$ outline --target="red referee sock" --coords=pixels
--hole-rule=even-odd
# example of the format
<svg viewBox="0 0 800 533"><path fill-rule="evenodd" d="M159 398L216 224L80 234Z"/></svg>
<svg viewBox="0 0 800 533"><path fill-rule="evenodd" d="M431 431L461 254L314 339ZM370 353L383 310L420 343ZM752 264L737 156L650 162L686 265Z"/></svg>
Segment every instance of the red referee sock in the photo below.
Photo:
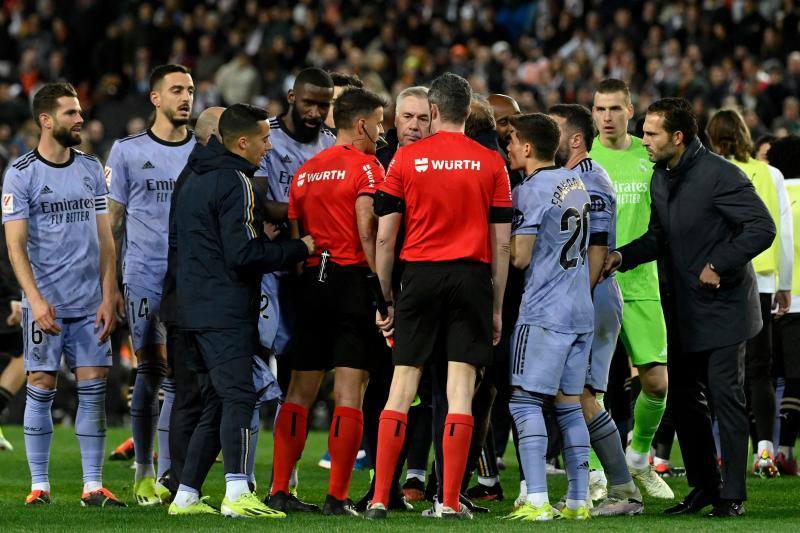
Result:
<svg viewBox="0 0 800 533"><path fill-rule="evenodd" d="M275 423L274 434L273 481L271 496L281 491L288 494L291 473L304 448L307 434L307 420L308 410L298 404L290 403L284 403L281 407Z"/></svg>
<svg viewBox="0 0 800 533"><path fill-rule="evenodd" d="M329 432L328 448L331 460L331 467L328 494L339 500L346 500L354 466L363 435L363 416L362 411L351 407L336 406Z"/></svg>
<svg viewBox="0 0 800 533"><path fill-rule="evenodd" d="M448 414L445 420L444 432L442 446L444 467L443 486L443 505L457 511L460 507L460 490L466 466L472 436L474 421L473 416L464 414Z"/></svg>
<svg viewBox="0 0 800 533"><path fill-rule="evenodd" d="M407 421L407 413L388 410L383 410L380 416L377 451L375 479L375 489L372 503L382 503L388 508L390 491L393 482L396 465L404 443Z"/></svg>

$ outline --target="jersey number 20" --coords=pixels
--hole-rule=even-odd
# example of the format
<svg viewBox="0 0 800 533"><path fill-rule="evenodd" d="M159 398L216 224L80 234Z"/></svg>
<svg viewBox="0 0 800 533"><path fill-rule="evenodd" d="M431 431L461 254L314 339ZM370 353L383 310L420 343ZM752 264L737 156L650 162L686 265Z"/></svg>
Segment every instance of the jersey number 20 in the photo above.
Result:
<svg viewBox="0 0 800 533"><path fill-rule="evenodd" d="M567 208L564 212L561 219L560 229L562 233L571 232L570 236L561 249L559 261L562 268L565 270L578 266L579 262L584 262L587 250L589 227L589 218L590 204L587 203L583 205L582 212L573 207ZM570 228L571 225L575 227Z"/></svg>

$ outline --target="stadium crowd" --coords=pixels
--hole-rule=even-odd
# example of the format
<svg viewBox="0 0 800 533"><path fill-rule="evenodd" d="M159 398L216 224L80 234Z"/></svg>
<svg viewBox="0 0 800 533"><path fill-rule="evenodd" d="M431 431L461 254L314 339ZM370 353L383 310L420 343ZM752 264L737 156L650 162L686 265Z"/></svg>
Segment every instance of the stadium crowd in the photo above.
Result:
<svg viewBox="0 0 800 533"><path fill-rule="evenodd" d="M74 4L44 0L4 2L0 14L0 166L31 148L38 133L27 112L27 101L43 82L71 80L79 90L88 117L83 148L104 158L114 138L140 130L149 116L147 76L154 65L177 62L191 67L197 84L195 115L207 106L247 101L267 108L274 117L284 106L283 96L302 65L357 74L369 89L394 97L402 88L428 82L446 70L466 77L480 94L503 93L514 97L526 112L544 109L557 102L590 104L596 83L610 75L630 84L638 120L652 100L667 96L682 96L693 102L702 122L710 109L738 105L754 135L800 133L800 28L800 10L794 1L612 1L528 2L521 0L378 1L364 5L352 0L260 3L254 0L213 2L106 2L87 0Z"/></svg>
<svg viewBox="0 0 800 533"><path fill-rule="evenodd" d="M110 336L118 320L127 323L137 367L130 394L131 438L111 455L135 460L133 499L141 507L170 503L169 513L275 518L302 511L385 519L389 510L408 510L407 500L432 499L427 516L467 519L484 510L473 501L504 498L497 473L511 432L520 463L520 494L508 519L531 521L641 514L643 493L667 500L675 498L664 478L685 473L669 463L676 431L692 491L666 514L696 513L711 505L717 518L744 515L748 439L752 439L752 473L764 478L798 474L793 448L800 425L796 355L798 272L794 239L797 165L788 158L800 134L800 16L794 2L390 2L361 7L352 2L220 2L187 6L176 0L157 4L84 2L64 13L56 2L6 3L0 19L0 153L3 160L4 301L11 311L3 331L4 353L14 358L0 381L0 412L21 386L19 356L26 362L25 444L32 482L26 505L50 504L49 460L53 410L62 355L74 372L85 506L126 506L103 483L106 395L116 365ZM300 500L294 489L312 407L326 373L335 368L329 441L330 483L323 507ZM257 498L254 459L262 406L277 399L271 486L263 502ZM204 481L221 450L227 487L219 510L200 497ZM357 504L348 498L351 471L361 453L375 471L371 487ZM562 457L568 480L567 495L551 507L545 478ZM786 377L783 403L775 396L776 377ZM425 485L430 447L437 459Z"/></svg>

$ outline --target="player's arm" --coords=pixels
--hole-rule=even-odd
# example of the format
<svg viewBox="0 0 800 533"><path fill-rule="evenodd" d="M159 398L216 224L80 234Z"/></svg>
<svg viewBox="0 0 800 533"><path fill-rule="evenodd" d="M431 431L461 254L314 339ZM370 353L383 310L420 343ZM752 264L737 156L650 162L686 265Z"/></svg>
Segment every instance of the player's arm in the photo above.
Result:
<svg viewBox="0 0 800 533"><path fill-rule="evenodd" d="M491 271L493 286L493 320L494 324L493 345L499 344L502 327L502 315L503 301L507 279L511 249L510 241L511 237L511 225L510 221L511 215L508 215L509 222L490 223L490 236L492 251Z"/></svg>
<svg viewBox="0 0 800 533"><path fill-rule="evenodd" d="M510 250L511 264L516 268L522 270L526 269L531 264L533 251L536 239L536 234L518 234L511 237L510 244Z"/></svg>
<svg viewBox="0 0 800 533"><path fill-rule="evenodd" d="M376 267L376 239L378 223L374 213L374 201L372 195L363 194L358 197L355 204L357 223L359 236L362 248L364 252L370 269L375 273Z"/></svg>
<svg viewBox="0 0 800 533"><path fill-rule="evenodd" d="M13 269L18 282L28 300L34 319L41 330L50 335L56 335L60 334L60 328L55 320L55 309L44 298L37 287L27 251L28 229L28 219L7 220L4 224L9 257Z"/></svg>
<svg viewBox="0 0 800 533"><path fill-rule="evenodd" d="M773 307L777 307L776 317L780 317L790 310L791 302L791 290L793 282L794 243L793 224L791 209L791 204L783 177L779 170L769 167L777 190L780 210L780 227L779 231L780 237L780 254L778 276L778 289L775 294Z"/></svg>
<svg viewBox="0 0 800 533"><path fill-rule="evenodd" d="M121 258L122 243L125 237L126 206L110 198L108 200L109 214L109 224L114 250L114 258Z"/></svg>
<svg viewBox="0 0 800 533"><path fill-rule="evenodd" d="M603 272L599 280L600 282L617 270L624 271L630 270L641 264L650 262L659 258L663 254L664 236L663 227L658 216L655 206L651 204L651 213L647 231L641 236L624 246L608 254L603 268Z"/></svg>
<svg viewBox="0 0 800 533"><path fill-rule="evenodd" d="M117 306L124 305L119 294L116 275L116 259L115 244L111 228L111 214L97 214L97 226L100 256L100 273L103 299L100 307L97 312L95 326L96 330L102 323L102 329L99 335L100 342L105 342L116 327L117 319Z"/></svg>
<svg viewBox="0 0 800 533"><path fill-rule="evenodd" d="M595 285L599 282L608 253L608 246L599 244L590 244L588 248L589 269L590 275L590 287L594 290Z"/></svg>

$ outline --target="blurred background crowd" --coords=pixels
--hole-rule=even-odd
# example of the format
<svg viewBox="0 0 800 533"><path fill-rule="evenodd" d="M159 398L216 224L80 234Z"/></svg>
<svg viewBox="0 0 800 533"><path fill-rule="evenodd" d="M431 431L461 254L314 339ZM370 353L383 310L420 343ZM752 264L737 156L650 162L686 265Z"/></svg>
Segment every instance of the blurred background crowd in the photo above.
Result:
<svg viewBox="0 0 800 533"><path fill-rule="evenodd" d="M394 97L403 87L425 83L446 70L468 77L478 93L509 93L525 111L536 111L558 102L590 104L596 82L606 77L622 78L630 84L637 113L630 127L634 131L649 102L664 96L683 96L693 102L701 119L712 109L735 106L741 110L755 138L763 134L800 133L800 7L796 0L691 0L678 2L605 0L375 0L369 3L355 0L174 0L152 1L118 0L1 0L0 5L0 170L12 159L34 147L39 132L30 118L28 100L42 82L68 80L78 87L86 114L84 150L104 158L115 138L145 129L151 108L148 99L148 75L153 66L168 62L190 66L197 88L194 115L208 106L242 101L264 106L273 114L281 113L295 73L307 65L359 75L367 87Z"/></svg>

